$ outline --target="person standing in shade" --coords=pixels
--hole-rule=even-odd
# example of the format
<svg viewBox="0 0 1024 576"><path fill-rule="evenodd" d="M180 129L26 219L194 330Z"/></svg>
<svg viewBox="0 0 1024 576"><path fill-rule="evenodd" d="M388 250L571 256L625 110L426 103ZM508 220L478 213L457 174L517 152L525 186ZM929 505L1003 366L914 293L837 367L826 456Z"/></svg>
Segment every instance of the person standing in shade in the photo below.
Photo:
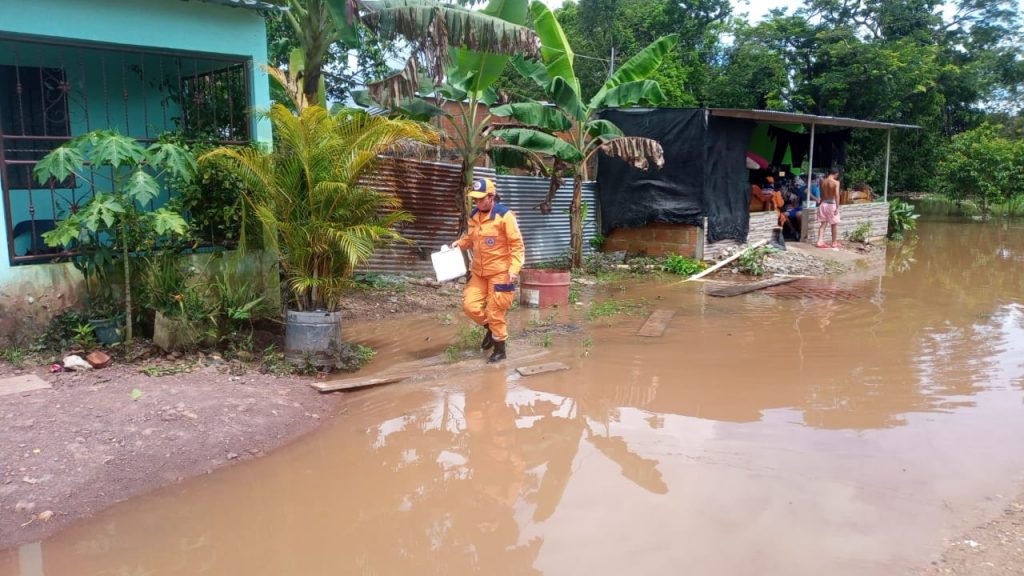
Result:
<svg viewBox="0 0 1024 576"><path fill-rule="evenodd" d="M476 178L467 194L475 204L469 218L467 233L450 246L472 250L471 276L464 289L463 309L467 316L487 330L480 347L485 350L493 347L494 351L488 359L489 364L506 359L506 342L508 335L505 314L513 302L516 284L525 259L525 247L514 213L496 200L496 188L493 180L486 178Z"/></svg>
<svg viewBox="0 0 1024 576"><path fill-rule="evenodd" d="M821 183L821 200L817 209L818 233L816 247L827 249L828 245L824 243L824 230L826 225L831 225L832 248L839 249L840 245L837 235L840 218L840 183L838 179L839 171L834 168L829 171L827 176Z"/></svg>

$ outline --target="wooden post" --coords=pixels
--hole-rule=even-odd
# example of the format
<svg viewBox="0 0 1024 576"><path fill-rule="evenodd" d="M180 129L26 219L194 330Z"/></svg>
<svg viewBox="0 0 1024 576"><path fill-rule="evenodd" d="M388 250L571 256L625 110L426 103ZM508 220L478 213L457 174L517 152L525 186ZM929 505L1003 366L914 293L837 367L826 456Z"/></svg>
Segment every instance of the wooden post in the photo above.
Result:
<svg viewBox="0 0 1024 576"><path fill-rule="evenodd" d="M883 200L887 202L889 175L891 145L891 128L887 130L887 141L886 150L885 171L883 191Z"/></svg>
<svg viewBox="0 0 1024 576"><path fill-rule="evenodd" d="M805 197L804 215L803 220L804 225L801 226L800 241L804 241L808 238L807 211L810 207L811 189L815 175L813 162L814 158L815 124L811 123L810 143L809 154L809 177L807 181L807 187Z"/></svg>

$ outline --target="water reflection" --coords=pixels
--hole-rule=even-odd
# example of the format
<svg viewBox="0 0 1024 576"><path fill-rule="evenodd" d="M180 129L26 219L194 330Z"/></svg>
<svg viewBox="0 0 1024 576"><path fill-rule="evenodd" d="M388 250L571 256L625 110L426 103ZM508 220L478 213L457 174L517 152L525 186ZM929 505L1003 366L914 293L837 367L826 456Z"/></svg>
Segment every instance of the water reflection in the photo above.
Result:
<svg viewBox="0 0 1024 576"><path fill-rule="evenodd" d="M241 574L470 574L669 573L683 564L703 574L776 573L896 573L892 566L923 555L957 513L1002 489L1024 460L1020 397L1024 387L1024 268L1018 265L1024 229L925 223L918 238L890 248L880 274L820 281L810 288L820 294L853 294L850 298L776 298L765 292L724 299L707 297L698 287L642 287L635 296L678 311L670 330L656 340L635 337L642 318L624 316L591 329L590 356L580 357L578 335L560 336L551 355L573 369L511 382L503 370L488 370L427 385L384 388L353 394L347 412L321 432L270 456L124 504L39 544L0 553L0 575ZM422 334L403 325L395 331L422 342ZM743 544L726 555L719 552L723 540Z"/></svg>

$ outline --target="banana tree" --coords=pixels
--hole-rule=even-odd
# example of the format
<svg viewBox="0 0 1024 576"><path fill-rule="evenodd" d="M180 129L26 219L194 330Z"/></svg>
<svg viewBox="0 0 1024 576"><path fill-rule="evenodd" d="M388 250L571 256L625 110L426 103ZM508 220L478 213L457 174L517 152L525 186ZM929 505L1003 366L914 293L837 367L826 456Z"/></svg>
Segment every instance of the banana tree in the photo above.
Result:
<svg viewBox="0 0 1024 576"><path fill-rule="evenodd" d="M582 265L583 220L582 215L582 182L588 178L588 164L598 151L623 159L639 169L647 169L652 165L659 168L664 164L663 150L657 141L647 138L625 136L621 130L608 120L597 118L597 113L601 108L660 104L666 99L658 83L648 79L678 43L676 35L665 36L650 44L618 69L589 101L584 102L573 66L574 54L564 32L552 13L543 3L535 0L530 7L533 23L541 42L542 62L534 62L520 57L512 58L513 65L522 75L535 81L545 90L551 104L535 102L514 103L492 108L493 115L513 118L519 125L494 131L493 136L500 138L511 147L551 156L564 165L574 178L573 197L570 210L572 267L576 268ZM559 171L552 171L552 190L556 190L555 181Z"/></svg>
<svg viewBox="0 0 1024 576"><path fill-rule="evenodd" d="M389 108L395 112L416 119L443 117L452 125L454 133L453 143L462 158L461 169L462 191L471 185L475 163L491 149L491 133L495 127L492 121L493 116L485 110L496 102L498 96L492 86L502 73L511 57L501 53L452 48L450 65L442 82L420 75L418 92L425 97L405 97L396 102L389 91L361 94L357 101L363 104L373 104ZM529 0L492 0L478 13L516 25L527 23ZM461 224L464 228L468 215L468 208L465 197L461 193L454 199L462 215ZM456 103L454 112L443 104L447 102Z"/></svg>
<svg viewBox="0 0 1024 576"><path fill-rule="evenodd" d="M412 53L403 67L397 74L368 85L378 102L388 100L397 104L402 98L415 96L421 67L439 85L458 54L450 48L510 55L515 54L536 55L537 39L533 31L521 23L515 23L487 11L475 11L457 4L434 0L281 0L289 9L285 15L296 34L305 54L303 90L308 102L315 102L325 59L331 45L338 41L351 48L359 46L359 27L364 26L384 41L404 40Z"/></svg>
<svg viewBox="0 0 1024 576"><path fill-rule="evenodd" d="M290 107L291 111L298 115L309 106L316 104L326 109L326 88L323 76L320 77L316 100L309 100L304 89L305 67L305 56L303 50L296 48L290 53L288 70L284 70L265 64L261 65L272 81L271 88L275 100Z"/></svg>

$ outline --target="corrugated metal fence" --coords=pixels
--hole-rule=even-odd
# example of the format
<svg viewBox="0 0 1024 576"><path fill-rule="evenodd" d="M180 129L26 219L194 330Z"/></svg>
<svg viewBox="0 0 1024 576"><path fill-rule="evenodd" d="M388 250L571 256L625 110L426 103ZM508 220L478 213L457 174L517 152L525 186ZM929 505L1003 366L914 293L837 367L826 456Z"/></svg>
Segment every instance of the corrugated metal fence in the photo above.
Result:
<svg viewBox="0 0 1024 576"><path fill-rule="evenodd" d="M460 166L451 164L404 159L396 160L389 159L364 180L366 184L399 196L405 210L413 214L415 221L401 227L401 232L412 244L397 244L387 249L379 250L362 270L387 273L432 272L429 254L455 239L458 228L458 207L455 199L461 197ZM572 194L572 179L566 179L556 195L551 213L543 216L537 207L547 195L548 179L541 177L519 176L496 176L493 169L475 168L475 175L495 178L501 201L516 213L527 251L526 262L531 265L553 260L568 250L570 245L569 210ZM590 241L596 234L596 184L587 181L583 187L583 200L588 209L584 229L584 252L590 252Z"/></svg>

